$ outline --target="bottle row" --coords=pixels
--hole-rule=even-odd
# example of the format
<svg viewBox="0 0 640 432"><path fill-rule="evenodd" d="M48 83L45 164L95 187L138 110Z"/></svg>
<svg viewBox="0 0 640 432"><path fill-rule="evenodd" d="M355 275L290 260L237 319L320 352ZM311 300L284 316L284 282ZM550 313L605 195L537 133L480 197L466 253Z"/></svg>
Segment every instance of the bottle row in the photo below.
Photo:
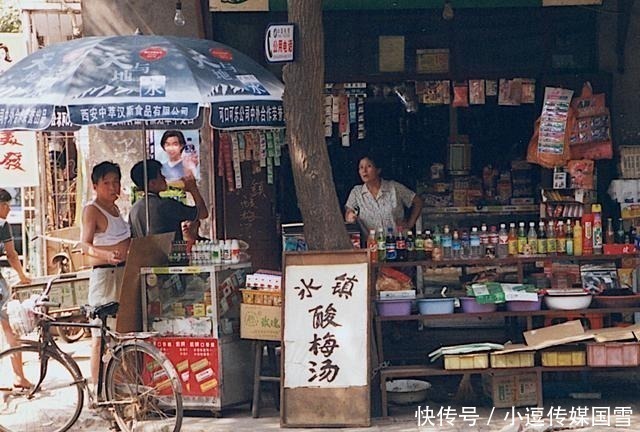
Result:
<svg viewBox="0 0 640 432"><path fill-rule="evenodd" d="M396 232L388 227L386 236L382 229L368 231L367 247L372 262L385 262L476 258L493 257L504 258L512 256L551 255L579 255L601 254L603 250L603 243L632 243L635 239L635 230L626 233L620 218L618 231L614 231L612 218L608 218L606 230L603 231L602 222L599 213L584 214L582 219L532 222L504 223L488 227L484 222L480 227L474 226L469 229L451 229L447 224L441 229L437 225L433 230L417 230L415 236L411 230L405 233L401 229Z"/></svg>
<svg viewBox="0 0 640 432"><path fill-rule="evenodd" d="M169 256L169 264L178 265L186 264L194 266L203 266L219 264L240 263L240 247L237 239L227 239L225 240L198 240L192 244L182 241L172 243L172 250Z"/></svg>

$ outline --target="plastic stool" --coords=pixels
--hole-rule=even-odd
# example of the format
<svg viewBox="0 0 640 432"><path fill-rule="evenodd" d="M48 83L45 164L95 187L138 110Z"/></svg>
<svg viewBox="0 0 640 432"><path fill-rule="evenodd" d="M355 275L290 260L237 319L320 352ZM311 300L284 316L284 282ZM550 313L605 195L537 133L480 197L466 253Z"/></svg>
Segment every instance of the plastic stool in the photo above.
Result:
<svg viewBox="0 0 640 432"><path fill-rule="evenodd" d="M568 321L577 319L581 321L583 325L589 329L602 329L604 326L604 313L574 313L568 312L563 315L549 316L545 317L544 325L545 327L561 323Z"/></svg>
<svg viewBox="0 0 640 432"><path fill-rule="evenodd" d="M261 384L263 381L273 383L272 390L276 409L279 410L279 399L280 381L278 360L276 354L276 348L280 346L280 341L266 341L258 340L254 342L255 365L254 366L254 383L252 405L252 418L259 418ZM268 369L264 372L273 374L271 375L263 375L262 364L265 347L267 352Z"/></svg>

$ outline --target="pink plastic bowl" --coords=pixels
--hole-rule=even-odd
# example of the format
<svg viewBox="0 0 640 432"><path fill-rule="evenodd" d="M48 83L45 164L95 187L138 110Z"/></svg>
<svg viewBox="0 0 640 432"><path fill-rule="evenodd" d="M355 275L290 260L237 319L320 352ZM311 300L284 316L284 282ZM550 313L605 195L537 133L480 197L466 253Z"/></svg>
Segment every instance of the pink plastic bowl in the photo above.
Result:
<svg viewBox="0 0 640 432"><path fill-rule="evenodd" d="M497 309L497 304L493 303L482 304L478 303L475 297L461 297L460 301L463 312L468 313L482 313L495 312Z"/></svg>
<svg viewBox="0 0 640 432"><path fill-rule="evenodd" d="M519 312L528 311L535 311L541 309L542 301L543 296L539 295L537 301L506 301L506 307L508 311L521 311Z"/></svg>
<svg viewBox="0 0 640 432"><path fill-rule="evenodd" d="M377 306L378 312L380 316L395 316L410 315L412 299L404 300L406 299L394 299L392 300L377 300Z"/></svg>

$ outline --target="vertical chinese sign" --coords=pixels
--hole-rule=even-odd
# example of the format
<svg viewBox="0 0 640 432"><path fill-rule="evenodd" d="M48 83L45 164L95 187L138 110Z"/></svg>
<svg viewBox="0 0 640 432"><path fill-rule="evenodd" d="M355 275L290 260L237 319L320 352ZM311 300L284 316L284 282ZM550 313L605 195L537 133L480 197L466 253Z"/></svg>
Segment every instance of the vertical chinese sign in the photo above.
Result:
<svg viewBox="0 0 640 432"><path fill-rule="evenodd" d="M4 187L14 187L37 186L39 177L38 169L37 154L36 136L34 132L0 131L0 184Z"/></svg>
<svg viewBox="0 0 640 432"><path fill-rule="evenodd" d="M285 282L283 322L283 393L281 413L281 422L284 427L370 426L369 355L369 279L367 253L362 251L285 253Z"/></svg>

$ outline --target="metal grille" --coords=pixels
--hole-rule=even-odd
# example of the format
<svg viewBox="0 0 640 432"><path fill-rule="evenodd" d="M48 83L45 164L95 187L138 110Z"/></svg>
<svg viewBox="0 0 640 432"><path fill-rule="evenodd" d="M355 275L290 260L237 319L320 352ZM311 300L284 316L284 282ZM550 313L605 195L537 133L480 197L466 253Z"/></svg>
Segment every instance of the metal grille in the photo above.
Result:
<svg viewBox="0 0 640 432"><path fill-rule="evenodd" d="M47 196L47 231L74 226L76 215L78 164L76 141L74 134L65 132L44 133L47 152L46 180Z"/></svg>

